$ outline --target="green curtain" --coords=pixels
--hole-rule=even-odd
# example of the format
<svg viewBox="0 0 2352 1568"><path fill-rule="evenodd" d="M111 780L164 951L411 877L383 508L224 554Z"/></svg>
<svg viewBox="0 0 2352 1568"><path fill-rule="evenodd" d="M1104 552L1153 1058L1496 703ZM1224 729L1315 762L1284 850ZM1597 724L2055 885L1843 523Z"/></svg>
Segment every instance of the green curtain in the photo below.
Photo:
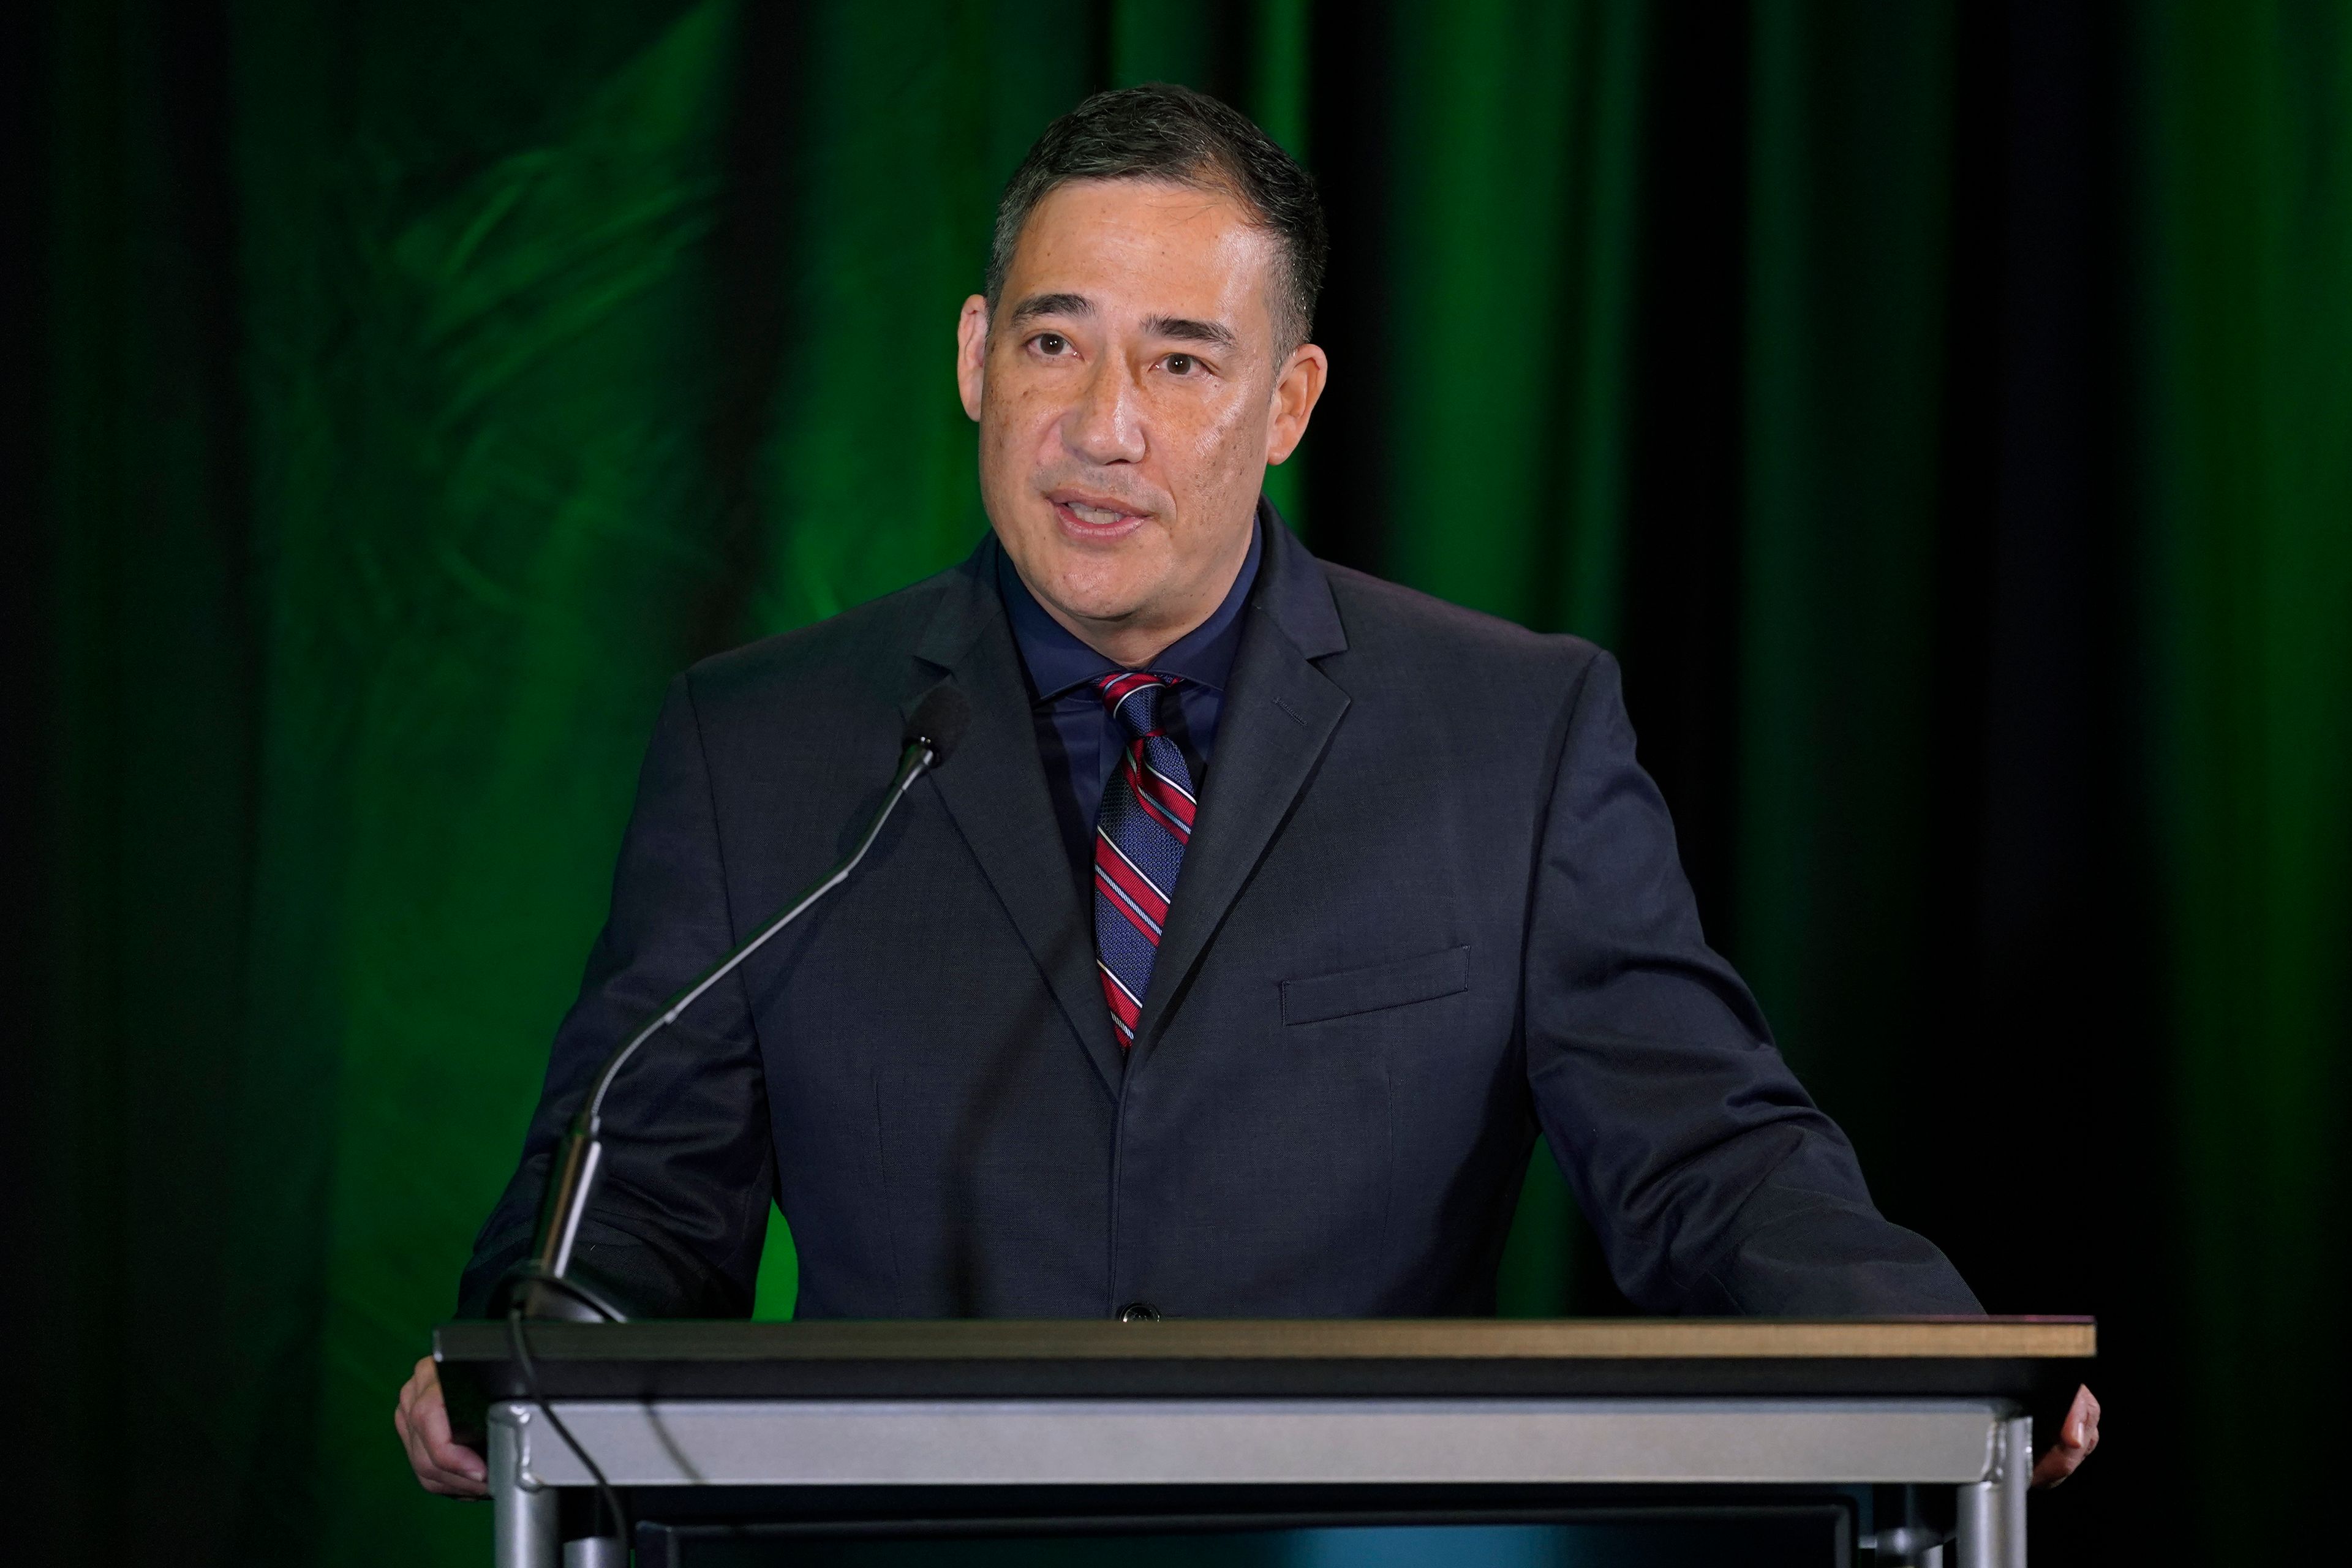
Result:
<svg viewBox="0 0 2352 1568"><path fill-rule="evenodd" d="M1622 505L1622 423L1633 246L1642 13L1631 5L1555 4L1399 8L1393 52L1412 68L1399 76L1391 124L1388 234L1396 314L1391 363L1380 367L1397 448L1388 457L1394 492L1387 563L1397 579L1475 609L1612 641Z"/></svg>
<svg viewBox="0 0 2352 1568"><path fill-rule="evenodd" d="M2178 1069L2175 1105L2199 1446L2232 1469L2275 1447L2280 1462L2265 1485L2325 1489L2335 1470L2330 1419L2347 1387L2348 1357L2335 1326L2345 1297L2352 1183L2341 1121L2352 1100L2352 16L2340 5L2168 6L2148 33L2147 488L2153 543L2147 566L2155 746ZM2207 1556L2231 1552L2225 1521L2208 1516Z"/></svg>
<svg viewBox="0 0 2352 1568"><path fill-rule="evenodd" d="M1939 459L1951 129L1952 16L1938 5L1828 7L1781 0L1755 10L1746 506L1743 547L1738 958L1798 1068L1873 1100L1885 1098L1873 1076L1904 1054L1887 1049L1883 1025L1916 1002L1924 786Z"/></svg>
<svg viewBox="0 0 2352 1568"><path fill-rule="evenodd" d="M977 282L996 189L1043 123L1097 85L1171 77L1229 94L1313 165L1318 108L1375 88L1317 62L1335 27L1378 35L1386 355L1333 367L1378 389L1382 451L1307 445L1268 489L1315 542L1349 537L1315 476L1377 464L1389 491L1378 564L1402 582L1546 629L1624 637L1637 384L1660 384L1643 341L1648 95L1704 7L1469 0L1447 7L996 0L786 5L630 0L344 7L233 0L214 6L55 5L47 43L43 528L50 702L37 795L47 891L26 1106L49 1452L34 1534L58 1561L478 1561L488 1513L421 1497L392 1447L388 1408L511 1161L554 1023L576 985L658 691L691 658L852 605L957 559L982 529L949 363L956 304ZM2352 1003L2352 24L2330 4L2182 4L2112 29L2131 89L2118 135L2133 178L2125 296L2130 505L2133 704L2145 713L2156 903L2155 1038L2084 1041L2084 1060L2165 1086L2147 1141L2146 1290L2185 1302L2179 1332L2152 1347L2192 1384L2192 1411L2118 1410L2110 1468L2176 1462L2213 1557L2248 1513L2187 1454L2247 1454L2310 1500L2345 1360L2326 1325L2345 1279L2344 1068ZM1961 7L1759 0L1749 9L1741 338L1717 346L1741 381L1736 879L1719 928L1808 1080L1853 1129L1887 1206L1993 1202L2014 1170L1949 1171L1911 1129L1935 1115L1939 1072L1909 1047L1948 888L1937 614L1952 529L1953 308L1966 47ZM1506 1310L1544 1313L1591 1297L1591 1247L1557 1173L1538 1155L1505 1268ZM761 1315L789 1311L793 1254L779 1225L761 1279Z"/></svg>

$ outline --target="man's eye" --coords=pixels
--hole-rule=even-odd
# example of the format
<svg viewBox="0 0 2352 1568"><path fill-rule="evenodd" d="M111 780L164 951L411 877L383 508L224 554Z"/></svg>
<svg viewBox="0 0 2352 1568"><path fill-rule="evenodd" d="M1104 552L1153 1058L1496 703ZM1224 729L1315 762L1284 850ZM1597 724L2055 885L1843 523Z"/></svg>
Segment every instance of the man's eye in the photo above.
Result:
<svg viewBox="0 0 2352 1568"><path fill-rule="evenodd" d="M1190 354L1178 353L1168 356L1166 366L1171 373L1181 376L1190 374L1195 367L1195 362Z"/></svg>
<svg viewBox="0 0 2352 1568"><path fill-rule="evenodd" d="M1068 346L1066 341L1060 333L1047 332L1039 335L1034 342L1041 353L1055 356L1064 352Z"/></svg>

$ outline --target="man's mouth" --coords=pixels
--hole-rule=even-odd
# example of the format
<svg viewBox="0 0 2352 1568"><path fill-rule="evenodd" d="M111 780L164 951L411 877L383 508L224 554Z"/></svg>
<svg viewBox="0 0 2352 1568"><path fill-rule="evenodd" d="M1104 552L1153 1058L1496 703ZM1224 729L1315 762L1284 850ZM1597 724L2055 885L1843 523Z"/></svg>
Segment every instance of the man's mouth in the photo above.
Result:
<svg viewBox="0 0 2352 1568"><path fill-rule="evenodd" d="M1087 499L1066 492L1049 494L1048 500L1066 523L1085 531L1118 531L1139 522L1146 514L1129 510L1100 497Z"/></svg>

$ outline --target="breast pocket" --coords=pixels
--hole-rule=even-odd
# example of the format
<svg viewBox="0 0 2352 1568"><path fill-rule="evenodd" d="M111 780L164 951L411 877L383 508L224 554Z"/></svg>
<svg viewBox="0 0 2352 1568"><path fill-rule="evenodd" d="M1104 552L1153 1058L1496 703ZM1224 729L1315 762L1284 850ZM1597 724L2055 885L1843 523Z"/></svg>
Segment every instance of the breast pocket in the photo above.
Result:
<svg viewBox="0 0 2352 1568"><path fill-rule="evenodd" d="M1413 958L1278 984L1284 1024L1305 1024L1405 1005L1464 992L1469 988L1468 946L1463 945Z"/></svg>

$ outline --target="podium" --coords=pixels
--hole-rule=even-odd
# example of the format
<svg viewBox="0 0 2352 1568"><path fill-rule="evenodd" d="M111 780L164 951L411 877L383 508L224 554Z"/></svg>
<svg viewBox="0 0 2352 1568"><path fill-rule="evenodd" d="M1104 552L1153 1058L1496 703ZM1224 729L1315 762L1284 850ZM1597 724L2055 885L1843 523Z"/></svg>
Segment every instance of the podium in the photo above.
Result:
<svg viewBox="0 0 2352 1568"><path fill-rule="evenodd" d="M447 1323L435 1333L435 1355L458 1434L487 1447L499 1568L574 1568L625 1563L583 1451L627 1504L640 1563L692 1564L702 1543L724 1542L732 1554L845 1537L1265 1531L1333 1525L1685 1521L1714 1513L1813 1529L1822 1561L2014 1568L2024 1563L2033 1412L2055 1417L2095 1354L2095 1325L2083 1318L1891 1320L959 1321L528 1323L528 1377L505 1321Z"/></svg>

